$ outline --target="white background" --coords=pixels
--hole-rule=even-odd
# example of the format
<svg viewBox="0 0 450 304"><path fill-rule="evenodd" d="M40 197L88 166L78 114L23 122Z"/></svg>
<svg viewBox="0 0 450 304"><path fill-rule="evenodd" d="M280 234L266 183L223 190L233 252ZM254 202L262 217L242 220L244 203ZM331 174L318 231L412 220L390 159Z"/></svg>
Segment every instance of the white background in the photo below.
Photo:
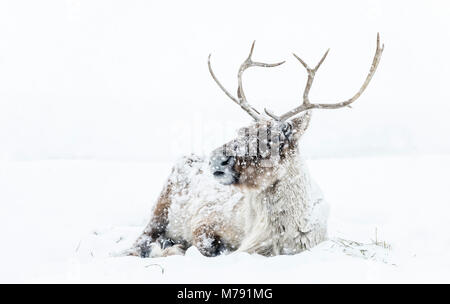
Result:
<svg viewBox="0 0 450 304"><path fill-rule="evenodd" d="M450 140L450 91L448 87L450 71L450 5L448 1L226 1L0 0L0 282L229 282L289 282L449 282L450 215ZM302 152L309 158L308 166L330 204L329 241L299 255L268 258L235 254L208 260L192 247L186 255L152 260L133 258L110 258L112 252L130 247L148 221L151 208L159 194L175 158L190 152L205 154L232 137L236 129L250 123L251 118L222 93L208 73L207 56L212 51L212 64L217 76L231 92L235 92L237 69L248 53L252 41L256 40L254 60L269 62L288 60L283 66L271 69L253 69L246 72L244 83L248 99L257 109L270 108L279 114L299 104L306 79L306 72L290 53L295 52L313 67L328 47L331 51L318 73L310 95L312 102L334 102L349 98L358 90L367 74L375 49L377 31L386 47L377 71L367 90L351 109L314 111L312 123L302 142ZM350 256L333 242L337 236L367 244ZM376 240L389 243L390 251L372 243ZM360 251L365 247L373 258L362 257ZM166 273L148 264L162 265Z"/></svg>
<svg viewBox="0 0 450 304"><path fill-rule="evenodd" d="M235 93L237 68L247 55L252 41L257 40L254 59L269 62L288 60L283 66L269 70L256 68L246 73L244 82L248 98L259 110L266 106L280 113L295 107L300 101L307 74L291 54L295 52L313 67L328 47L331 51L319 72L310 95L313 101L335 102L351 97L361 85L367 73L375 48L376 33L380 31L385 50L379 68L367 90L351 109L315 111L311 128L304 142L304 153L311 157L331 157L399 153L450 153L449 129L450 92L447 78L450 72L450 6L447 1L225 1L67 1L0 1L0 160L75 159L170 161L182 154L191 152L206 153L231 137L237 128L251 122L250 117L223 94L213 81L207 70L207 55L213 51L212 64L218 77L231 92Z"/></svg>

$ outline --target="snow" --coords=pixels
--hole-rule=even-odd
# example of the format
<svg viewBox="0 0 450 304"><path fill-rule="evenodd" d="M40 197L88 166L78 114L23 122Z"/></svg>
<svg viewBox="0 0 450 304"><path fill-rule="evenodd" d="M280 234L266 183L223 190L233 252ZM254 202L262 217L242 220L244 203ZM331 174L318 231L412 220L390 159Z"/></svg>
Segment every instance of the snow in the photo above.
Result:
<svg viewBox="0 0 450 304"><path fill-rule="evenodd" d="M176 1L66 0L62 1L1 0L0 9L0 282L423 282L450 282L449 237L450 130L448 76L450 72L450 5L448 1L332 0L304 1L230 1L205 4L202 0ZM331 240L298 255L266 258L241 253L207 259L192 247L185 255L152 260L113 256L132 243L148 222L150 211L176 158L193 152L203 156L236 136L235 131L249 123L249 117L220 91L208 73L207 57L212 52L211 63L217 76L230 92L235 92L237 68L247 55L252 41L256 39L254 60L271 62L286 60L284 65L271 69L251 69L244 75L247 100L257 109L271 108L277 115L297 106L306 80L306 74L290 52L295 52L313 67L326 48L332 48L317 77L310 93L311 102L335 102L347 99L358 89L367 73L374 50L377 31L385 47L381 62L368 88L351 109L314 112L310 128L303 138L301 151L309 160L310 170L331 206L329 228Z"/></svg>
<svg viewBox="0 0 450 304"><path fill-rule="evenodd" d="M248 54L252 41L256 40L253 60L271 62L286 60L286 64L270 69L256 68L247 70L243 78L247 100L261 112L267 107L278 115L298 106L307 77L303 68L290 53L294 52L313 67L328 47L332 49L318 72L310 94L311 102L336 102L348 99L358 90L367 74L375 51L376 33L380 32L385 49L376 73L364 94L350 109L315 111L304 154L313 157L342 157L402 153L450 153L450 141L444 139L450 130L448 76L450 72L450 1L332 0L304 1L251 1L229 0L226 4L200 0L183 1L59 0L1 0L0 8L0 160L33 160L71 158L131 161L172 162L181 155L192 153L204 155L231 139L237 129L248 124L250 117L222 93L209 74L207 64L208 53L212 53L211 64L218 78L231 93L236 93L238 67ZM155 149L155 143L159 144L166 149Z"/></svg>
<svg viewBox="0 0 450 304"><path fill-rule="evenodd" d="M265 257L240 253L212 258L205 258L192 246L184 256L150 259L131 257L116 257L115 254L131 245L147 223L152 205L156 199L171 168L171 163L84 161L42 161L0 162L0 228L2 249L0 255L0 282L86 282L209 283L266 282L282 283L309 282L450 282L450 263L448 259L450 243L448 214L450 210L450 190L448 186L450 163L450 155L417 156L308 160L311 173L321 187L331 206L329 228L331 239L308 251L292 256Z"/></svg>

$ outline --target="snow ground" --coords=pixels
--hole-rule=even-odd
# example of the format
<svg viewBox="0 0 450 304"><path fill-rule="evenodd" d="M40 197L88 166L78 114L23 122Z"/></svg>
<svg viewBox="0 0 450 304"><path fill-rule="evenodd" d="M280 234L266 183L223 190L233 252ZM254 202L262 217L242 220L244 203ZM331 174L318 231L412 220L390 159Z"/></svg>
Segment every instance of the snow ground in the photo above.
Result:
<svg viewBox="0 0 450 304"><path fill-rule="evenodd" d="M245 254L234 254L213 258L202 257L194 248L189 249L186 256L151 259L110 256L132 243L149 218L151 205L156 198L172 164L133 162L63 161L0 162L0 235L1 239L0 268L0 282L107 282L188 283L203 282L207 283L270 282L278 283L311 282L450 282L450 235L450 189L447 184L450 176L450 156L399 156L395 157L310 160L309 165L313 175L322 188L332 208L329 226L331 239L309 251L293 256L281 256L270 258ZM342 243L339 238L356 241L366 244Z"/></svg>

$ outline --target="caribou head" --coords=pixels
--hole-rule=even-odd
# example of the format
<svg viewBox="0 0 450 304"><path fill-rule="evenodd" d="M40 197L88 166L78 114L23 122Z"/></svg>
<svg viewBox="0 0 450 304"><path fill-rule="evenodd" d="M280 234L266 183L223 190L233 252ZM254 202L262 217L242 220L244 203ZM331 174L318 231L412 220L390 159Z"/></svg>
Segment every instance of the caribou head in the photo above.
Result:
<svg viewBox="0 0 450 304"><path fill-rule="evenodd" d="M293 109L279 116L265 108L265 116L249 104L245 95L242 84L242 75L247 68L254 67L275 67L281 65L285 61L272 64L252 61L252 56L255 42L253 42L249 55L239 68L237 77L238 81L237 98L228 92L216 77L211 67L210 59L211 54L208 58L208 65L211 76L224 93L255 120L250 126L240 129L237 138L213 151L210 160L210 169L215 178L224 185L238 185L250 188L257 188L272 185L279 177L278 170L282 170L284 162L293 159L298 150L298 141L307 128L311 117L311 109L336 109L350 106L353 102L359 98L366 88L374 75L385 45L380 45L380 39L378 34L375 54L367 77L358 92L349 99L338 103L312 103L309 98L309 94L315 75L328 54L329 50L327 50L315 67L311 68L298 55L292 54L307 71L308 76L301 104ZM296 116L304 111L304 115Z"/></svg>

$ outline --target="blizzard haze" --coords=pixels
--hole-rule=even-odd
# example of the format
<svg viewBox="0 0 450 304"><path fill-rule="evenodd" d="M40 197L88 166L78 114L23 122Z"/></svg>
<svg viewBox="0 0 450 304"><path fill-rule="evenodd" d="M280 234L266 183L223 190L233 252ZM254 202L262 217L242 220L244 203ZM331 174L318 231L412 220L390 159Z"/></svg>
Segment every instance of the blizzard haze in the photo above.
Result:
<svg viewBox="0 0 450 304"><path fill-rule="evenodd" d="M299 105L307 74L291 53L295 52L313 67L327 48L331 48L330 54L319 71L310 95L312 101L334 102L350 98L361 85L368 71L375 48L376 33L380 32L385 48L378 70L368 88L352 109L315 111L311 128L304 140L305 154L311 157L333 157L399 153L445 153L450 151L450 142L446 139L450 124L448 117L450 108L447 76L450 71L450 5L445 1L231 1L224 2L198 1L1 1L0 10L0 160L65 159L87 159L170 161L187 152L207 153L233 136L235 129L251 122L250 117L223 94L213 81L207 69L207 55L212 52L212 64L217 76L230 91L235 93L237 68L247 55L252 41L257 40L253 59L268 62L288 60L283 66L271 69L254 68L246 72L244 83L248 99L258 109L269 107L279 114Z"/></svg>
<svg viewBox="0 0 450 304"><path fill-rule="evenodd" d="M1 0L0 10L0 282L19 282L270 283L450 282L449 250L450 176L450 89L450 1L248 1L40 0ZM253 60L265 62L287 61L284 65L270 69L252 68L244 74L245 93L250 103L258 109L269 108L280 114L299 105L307 77L305 70L291 54L295 52L313 67L328 48L332 49L316 76L310 95L311 102L336 102L348 99L360 88L368 72L375 51L377 31L385 48L378 69L364 94L349 108L334 110L314 110L311 125L300 143L313 177L321 187L330 206L329 239L311 250L296 255L267 258L248 254L233 254L216 258L205 258L192 246L185 255L151 260L131 257L114 257L115 253L130 247L149 220L151 209L163 186L175 159L186 153L206 154L231 139L238 128L250 123L252 118L223 94L208 74L207 55L212 53L211 62L216 75L230 92L236 92L238 67L248 55L252 41L256 40Z"/></svg>

